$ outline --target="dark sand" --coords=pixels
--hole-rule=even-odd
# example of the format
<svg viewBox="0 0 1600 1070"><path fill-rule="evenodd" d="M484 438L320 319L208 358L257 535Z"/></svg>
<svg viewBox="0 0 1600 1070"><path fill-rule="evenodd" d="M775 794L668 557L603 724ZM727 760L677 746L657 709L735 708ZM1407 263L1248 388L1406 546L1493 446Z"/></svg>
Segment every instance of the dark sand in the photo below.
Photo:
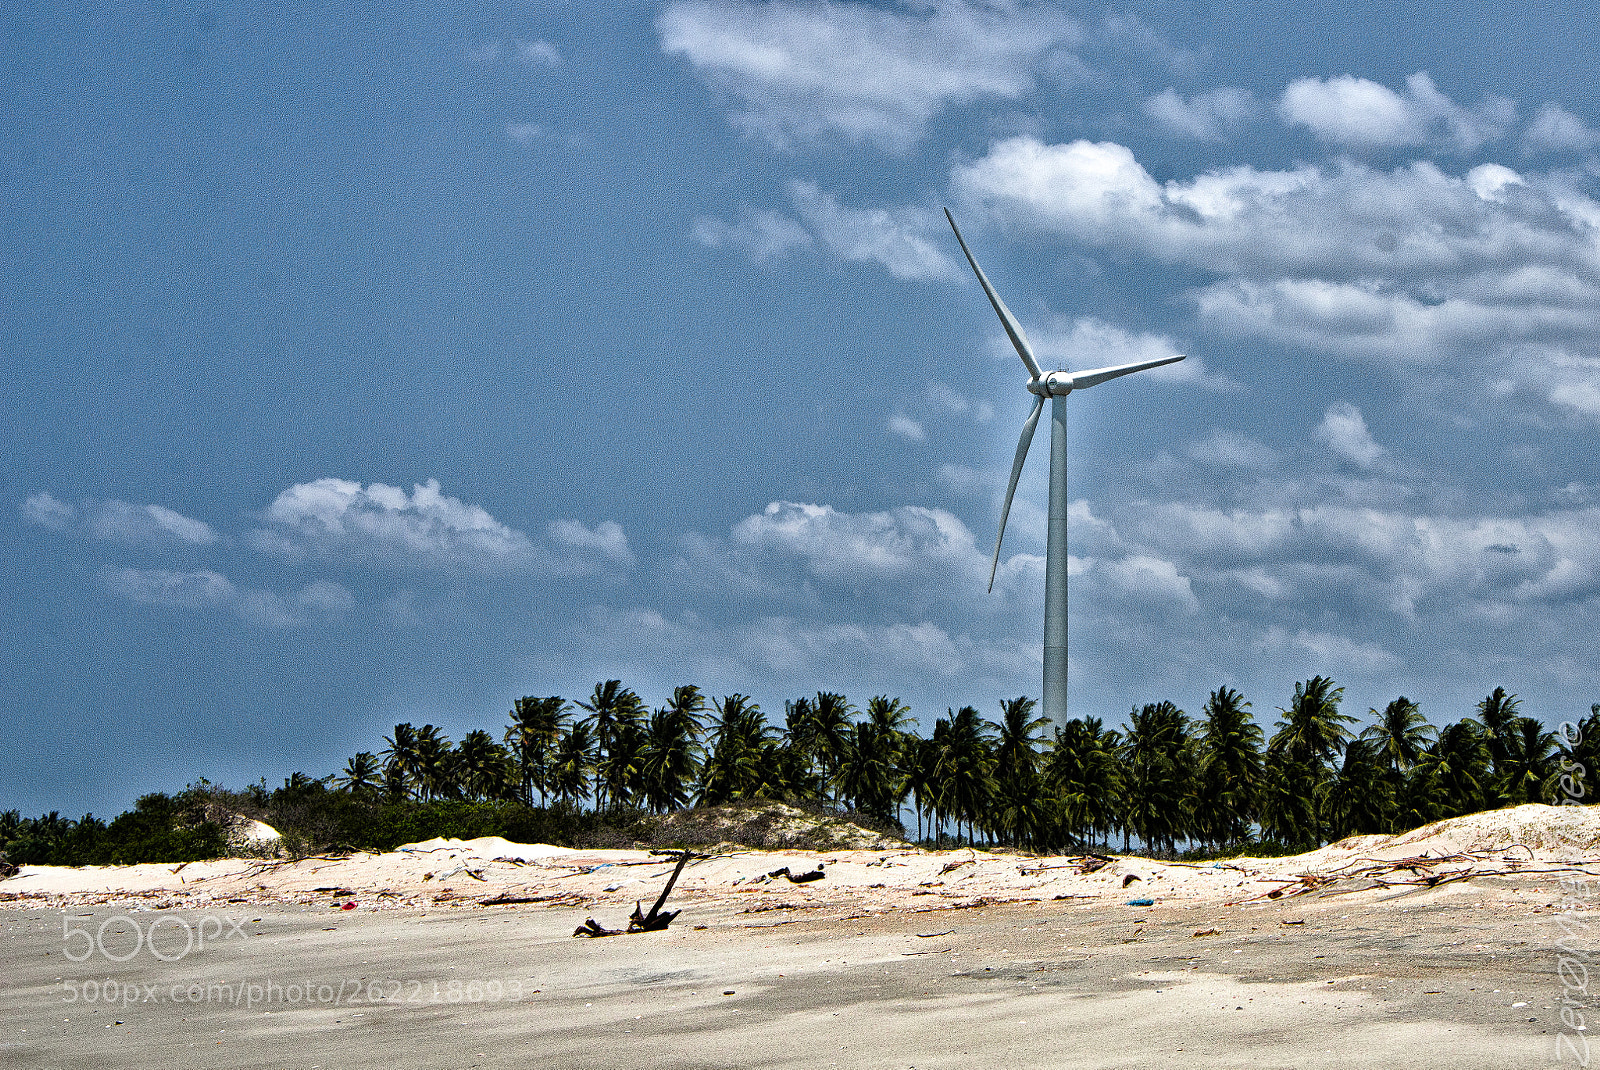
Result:
<svg viewBox="0 0 1600 1070"><path fill-rule="evenodd" d="M1408 1067L1509 1068L1553 1065L1562 1026L1554 914L1561 893L1554 879L1488 878L1399 894L1389 890L1238 906L1047 902L850 916L850 902L741 915L734 904L694 904L664 933L579 941L570 935L590 910L533 906L338 911L325 906L217 904L225 934L169 963L142 949L124 964L100 956L69 962L61 910L0 909L6 986L0 997L0 1062L9 1067L808 1067ZM125 915L143 928L162 918L158 947L175 959L200 911L143 911ZM118 907L68 907L65 924L96 930ZM120 956L133 944L125 921L106 928L107 949ZM134 1002L107 1005L104 994L130 988ZM597 906L600 921L620 926L622 912Z"/></svg>

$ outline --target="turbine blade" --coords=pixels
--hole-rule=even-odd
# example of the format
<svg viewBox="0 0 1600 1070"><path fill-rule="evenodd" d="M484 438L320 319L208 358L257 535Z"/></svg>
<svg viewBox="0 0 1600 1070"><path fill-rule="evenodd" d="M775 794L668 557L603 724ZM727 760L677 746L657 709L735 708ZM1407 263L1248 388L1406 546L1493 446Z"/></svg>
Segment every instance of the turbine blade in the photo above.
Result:
<svg viewBox="0 0 1600 1070"><path fill-rule="evenodd" d="M1004 532L1013 498L1035 430L1039 421L1045 399L1041 395L1036 400L1031 412L1025 421L1019 441L1005 498L991 566L988 590L992 593Z"/></svg>
<svg viewBox="0 0 1600 1070"><path fill-rule="evenodd" d="M1006 306L989 281L965 242L950 212L946 207L945 213L963 251L991 303L1001 320L1008 336L1029 372L1031 377L1037 379L1043 374L1021 326Z"/></svg>
<svg viewBox="0 0 1600 1070"><path fill-rule="evenodd" d="M1072 373L1071 377L1073 390L1087 388L1124 375L1181 361L1185 359L1182 354L1169 357L1156 359L1076 373Z"/></svg>

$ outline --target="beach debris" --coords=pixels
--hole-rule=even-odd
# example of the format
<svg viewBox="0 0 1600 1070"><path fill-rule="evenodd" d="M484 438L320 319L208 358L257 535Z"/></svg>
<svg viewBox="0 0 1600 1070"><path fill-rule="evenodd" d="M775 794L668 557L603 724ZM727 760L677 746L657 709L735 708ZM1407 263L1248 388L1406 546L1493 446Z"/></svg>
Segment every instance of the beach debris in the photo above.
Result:
<svg viewBox="0 0 1600 1070"><path fill-rule="evenodd" d="M1126 874L1123 878L1121 887L1126 888L1133 882L1142 880L1142 878L1136 874Z"/></svg>
<svg viewBox="0 0 1600 1070"><path fill-rule="evenodd" d="M672 853L677 855L677 863L660 895L648 913L643 912L641 901L636 901L636 907L625 930L609 930L591 918L573 932L575 937L597 937L647 932L664 931L682 910L663 911L662 908L682 871L692 857L705 858L710 856L699 855L687 850Z"/></svg>
<svg viewBox="0 0 1600 1070"><path fill-rule="evenodd" d="M1305 924L1305 919L1281 919L1279 924L1288 926L1293 925L1301 925Z"/></svg>
<svg viewBox="0 0 1600 1070"><path fill-rule="evenodd" d="M0 850L0 880L7 879L16 876L20 871L20 867L13 863L11 863L4 852Z"/></svg>
<svg viewBox="0 0 1600 1070"><path fill-rule="evenodd" d="M1125 905L1135 907L1147 907L1155 905L1153 898L1135 898L1127 901Z"/></svg>
<svg viewBox="0 0 1600 1070"><path fill-rule="evenodd" d="M915 934L919 938L934 938L952 934L956 930L950 929L937 932L921 933Z"/></svg>
<svg viewBox="0 0 1600 1070"><path fill-rule="evenodd" d="M940 871L940 876L948 874L961 867L974 864L976 860L973 858L953 861L945 865Z"/></svg>
<svg viewBox="0 0 1600 1070"><path fill-rule="evenodd" d="M816 869L803 873L795 874L786 866L770 872L766 875L768 879L787 878L791 883L800 884L813 882L824 878L824 863L819 862Z"/></svg>
<svg viewBox="0 0 1600 1070"><path fill-rule="evenodd" d="M1220 931L1215 928L1207 928L1203 929L1198 929L1191 935L1194 937L1206 937L1220 935Z"/></svg>

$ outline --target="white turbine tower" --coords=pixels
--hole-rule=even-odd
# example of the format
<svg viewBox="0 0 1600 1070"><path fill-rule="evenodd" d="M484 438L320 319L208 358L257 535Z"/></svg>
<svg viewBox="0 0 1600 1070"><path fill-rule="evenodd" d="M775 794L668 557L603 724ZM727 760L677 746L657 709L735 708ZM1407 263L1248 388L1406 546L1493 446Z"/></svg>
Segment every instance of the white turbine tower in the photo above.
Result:
<svg viewBox="0 0 1600 1070"><path fill-rule="evenodd" d="M1004 533L1013 497L1046 398L1052 401L1052 410L1047 549L1042 713L1059 726L1067 721L1068 621L1068 522L1066 398L1074 389L1083 389L1128 374L1184 360L1180 355L1079 372L1043 371L1022 328L996 292L966 244L948 209L944 211L967 259L1029 374L1027 388L1037 399L1023 425L1002 510L989 583L991 593Z"/></svg>

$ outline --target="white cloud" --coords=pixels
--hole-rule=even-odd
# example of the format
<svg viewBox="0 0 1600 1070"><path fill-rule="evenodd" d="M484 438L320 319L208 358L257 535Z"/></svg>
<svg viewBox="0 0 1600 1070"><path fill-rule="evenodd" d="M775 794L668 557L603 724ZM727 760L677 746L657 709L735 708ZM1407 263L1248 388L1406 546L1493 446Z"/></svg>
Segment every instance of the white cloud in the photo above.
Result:
<svg viewBox="0 0 1600 1070"><path fill-rule="evenodd" d="M667 614L651 606L620 609L592 607L570 640L593 665L588 674L619 673L632 680L658 673L660 665L671 665L679 677L697 680L711 693L749 692L752 680L774 695L804 693L825 685L855 695L903 687L907 680L937 679L941 690L959 686L975 697L995 691L1019 676L1031 678L1038 674L1039 654L1036 643L1018 639L981 636L923 619L879 623L817 620L785 615L711 617L688 611ZM664 689L674 681L660 680L656 685ZM781 708L767 711L781 718Z"/></svg>
<svg viewBox="0 0 1600 1070"><path fill-rule="evenodd" d="M1225 87L1197 94L1186 100L1171 88L1146 99L1143 105L1144 112L1173 134L1201 141L1220 141L1243 126L1255 113L1256 103L1250 91L1239 88Z"/></svg>
<svg viewBox="0 0 1600 1070"><path fill-rule="evenodd" d="M550 523L547 529L552 541L564 550L572 552L575 559L592 559L630 568L637 563L621 525L613 521L600 521L591 528L576 520L560 519Z"/></svg>
<svg viewBox="0 0 1600 1070"><path fill-rule="evenodd" d="M506 40L494 39L483 42L470 51L467 58L472 63L483 66L491 66L505 60L513 60L529 67L549 69L560 66L564 61L558 49L548 41L541 39L530 40L518 39Z"/></svg>
<svg viewBox="0 0 1600 1070"><path fill-rule="evenodd" d="M106 587L113 593L137 603L182 609L227 611L254 625L272 628L290 628L339 617L353 608L354 598L344 586L328 581L315 581L288 598L266 590L240 588L224 576L212 570L179 571L124 568L107 570L101 575Z"/></svg>
<svg viewBox="0 0 1600 1070"><path fill-rule="evenodd" d="M268 525L254 533L258 549L298 556L314 553L394 567L441 567L496 571L530 569L564 575L583 575L631 567L634 561L621 527L607 520L590 529L576 521L559 520L549 525L550 546L539 543L497 520L483 508L443 494L436 479L414 486L412 493L380 483L368 484L334 478L323 478L284 490L261 514Z"/></svg>
<svg viewBox="0 0 1600 1070"><path fill-rule="evenodd" d="M935 233L943 237L944 218L931 210L918 208L876 209L850 209L839 205L832 194L823 193L812 183L794 182L789 190L800 215L826 247L843 260L879 263L898 279L945 279L957 277L955 264L932 239Z"/></svg>
<svg viewBox="0 0 1600 1070"><path fill-rule="evenodd" d="M76 516L77 511L72 505L60 501L47 491L40 491L31 495L20 504L19 509L24 518L35 524L55 530L64 530L72 523Z"/></svg>
<svg viewBox="0 0 1600 1070"><path fill-rule="evenodd" d="M1314 437L1338 454L1360 467L1370 469L1375 467L1385 460L1386 450L1372 439L1360 410L1354 405L1344 401L1338 401L1329 405L1322 421L1314 432Z"/></svg>
<svg viewBox="0 0 1600 1070"><path fill-rule="evenodd" d="M929 121L942 110L984 98L1017 99L1034 87L1033 69L1052 51L1077 39L1076 24L1052 8L1027 5L992 6L951 0L886 9L856 3L796 2L747 3L736 0L689 0L668 5L657 21L663 52L683 57L700 75L738 101L734 124L780 148L834 138L902 153L920 139Z"/></svg>
<svg viewBox="0 0 1600 1070"><path fill-rule="evenodd" d="M1167 357L1182 353L1181 347L1166 335L1131 332L1094 317L1079 317L1066 321L1057 321L1044 329L1029 333L1035 352L1045 366L1061 366L1077 371ZM1201 357L1189 354L1184 361L1138 373L1141 377L1169 382L1197 385L1216 390L1238 390L1240 385L1228 378L1210 373ZM1007 341L1003 347L1006 352L1014 352Z"/></svg>
<svg viewBox="0 0 1600 1070"><path fill-rule="evenodd" d="M1583 193L1551 182L1524 182L1515 196L1481 196L1485 171L1472 182L1422 161L1384 173L1352 162L1327 169L1305 166L1288 171L1263 171L1243 166L1159 184L1124 146L1112 143L1047 144L1027 135L996 142L986 155L951 170L954 191L977 209L1077 241L1186 265L1217 274L1301 276L1313 274L1350 281L1424 271L1466 276L1534 263L1592 276L1595 269L1593 234L1600 221L1600 206Z"/></svg>
<svg viewBox="0 0 1600 1070"><path fill-rule="evenodd" d="M545 39L519 40L513 42L517 59L530 66L548 68L560 66L563 62L563 58L557 48Z"/></svg>
<svg viewBox="0 0 1600 1070"><path fill-rule="evenodd" d="M904 577L921 573L928 566L969 573L984 563L971 533L957 517L943 510L908 505L884 512L840 513L831 506L789 502L771 502L761 514L745 518L732 529L733 545L745 550L775 551L804 563L805 570L815 579L842 582Z"/></svg>
<svg viewBox="0 0 1600 1070"><path fill-rule="evenodd" d="M1551 101L1541 106L1523 134L1523 149L1525 153L1540 153L1583 152L1600 145L1600 133L1579 118Z"/></svg>
<svg viewBox="0 0 1600 1070"><path fill-rule="evenodd" d="M811 234L799 223L772 210L753 210L747 207L740 211L738 220L732 222L709 216L699 216L694 220L692 232L696 241L709 248L730 248L742 252L757 264L785 257L792 252L811 248L814 244Z"/></svg>
<svg viewBox="0 0 1600 1070"><path fill-rule="evenodd" d="M1309 653L1318 659L1318 667L1311 671L1327 675L1341 674L1352 670L1369 672L1375 670L1399 668L1402 663L1400 659L1376 643L1360 641L1344 635L1301 629L1292 634L1281 628L1272 628L1264 635L1261 645L1268 648L1288 648Z"/></svg>
<svg viewBox="0 0 1600 1070"><path fill-rule="evenodd" d="M887 422L887 431L913 442L923 442L926 438L926 432L922 425L915 420L903 414L894 414Z"/></svg>
<svg viewBox="0 0 1600 1070"><path fill-rule="evenodd" d="M1225 429L1214 429L1206 438L1189 443L1185 448L1186 455L1197 462L1214 467L1261 470L1272 469L1280 463L1280 456L1276 451L1256 440L1238 432Z"/></svg>
<svg viewBox="0 0 1600 1070"><path fill-rule="evenodd" d="M95 539L132 544L205 546L217 542L219 537L210 525L159 505L138 505L116 500L86 500L76 505L62 502L46 491L40 491L27 498L20 507L24 517L32 522L58 531L75 530Z"/></svg>
<svg viewBox="0 0 1600 1070"><path fill-rule="evenodd" d="M1303 78L1288 85L1279 102L1279 113L1287 123L1306 127L1321 140L1359 152L1433 144L1471 154L1486 142L1498 139L1516 118L1515 104L1503 98L1491 97L1473 108L1460 107L1439 91L1425 71L1408 77L1403 94L1366 79L1347 75L1327 79Z"/></svg>

